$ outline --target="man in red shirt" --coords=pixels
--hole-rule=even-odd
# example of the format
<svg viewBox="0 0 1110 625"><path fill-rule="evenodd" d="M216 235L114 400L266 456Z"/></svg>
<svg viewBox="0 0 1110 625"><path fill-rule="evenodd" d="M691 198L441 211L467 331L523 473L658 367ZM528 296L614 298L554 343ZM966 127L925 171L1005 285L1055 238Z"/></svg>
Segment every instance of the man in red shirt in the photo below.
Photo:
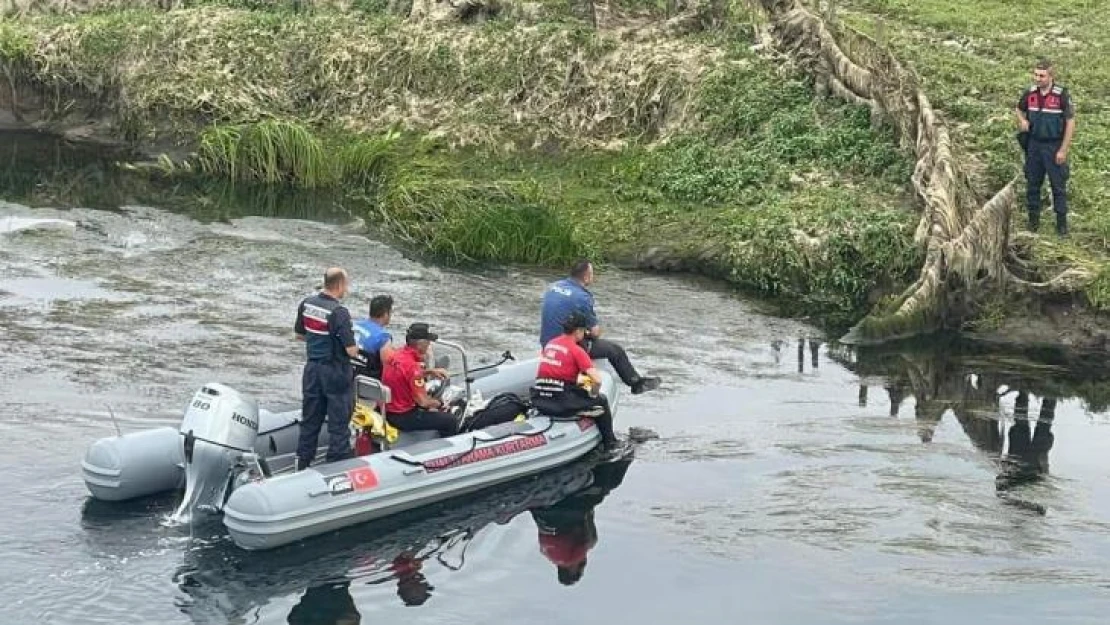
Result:
<svg viewBox="0 0 1110 625"><path fill-rule="evenodd" d="M430 376L445 377L445 372L438 370L427 370L424 365L424 359L432 342L438 339L438 335L430 332L428 323L414 323L407 330L405 347L395 352L383 369L382 381L391 391L391 400L386 407L386 418L391 425L401 431L436 430L444 438L458 433L458 418L446 410L445 403L428 395L425 390L426 379Z"/></svg>
<svg viewBox="0 0 1110 625"><path fill-rule="evenodd" d="M579 344L583 339L590 323L581 313L573 312L562 323L563 333L549 341L543 348L536 380L531 390L532 405L541 413L553 416L569 416L593 407L603 407L604 413L595 419L602 437L602 443L607 451L617 448L618 441L613 430L613 420L608 400L600 394L594 396L577 384L579 374L584 374L590 378L595 388L600 388L602 380L590 357Z"/></svg>

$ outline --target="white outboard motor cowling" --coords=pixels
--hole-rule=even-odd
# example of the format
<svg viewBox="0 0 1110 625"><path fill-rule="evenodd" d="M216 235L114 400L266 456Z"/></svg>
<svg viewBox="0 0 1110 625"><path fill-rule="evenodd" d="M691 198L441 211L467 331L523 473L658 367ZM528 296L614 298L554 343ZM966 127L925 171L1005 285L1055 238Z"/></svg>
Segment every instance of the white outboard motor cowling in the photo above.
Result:
<svg viewBox="0 0 1110 625"><path fill-rule="evenodd" d="M209 383L198 390L188 404L179 431L183 435L182 442L184 446L186 487L185 497L172 516L172 522L190 522L193 510L220 511L228 494L228 488L244 454L252 453L258 433L259 414L257 401L223 384Z"/></svg>

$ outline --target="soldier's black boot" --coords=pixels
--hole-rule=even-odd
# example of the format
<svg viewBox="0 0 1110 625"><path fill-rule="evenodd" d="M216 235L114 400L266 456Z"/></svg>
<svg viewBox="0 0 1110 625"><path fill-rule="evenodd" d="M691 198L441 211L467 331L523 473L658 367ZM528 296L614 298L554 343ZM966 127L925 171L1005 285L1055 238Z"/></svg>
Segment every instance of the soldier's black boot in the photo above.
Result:
<svg viewBox="0 0 1110 625"><path fill-rule="evenodd" d="M1056 230L1059 237L1064 238L1068 237L1068 231L1067 218L1066 214L1056 214Z"/></svg>
<svg viewBox="0 0 1110 625"><path fill-rule="evenodd" d="M1039 211L1034 211L1030 210L1028 213L1028 229L1032 232L1037 232L1039 228L1040 216Z"/></svg>

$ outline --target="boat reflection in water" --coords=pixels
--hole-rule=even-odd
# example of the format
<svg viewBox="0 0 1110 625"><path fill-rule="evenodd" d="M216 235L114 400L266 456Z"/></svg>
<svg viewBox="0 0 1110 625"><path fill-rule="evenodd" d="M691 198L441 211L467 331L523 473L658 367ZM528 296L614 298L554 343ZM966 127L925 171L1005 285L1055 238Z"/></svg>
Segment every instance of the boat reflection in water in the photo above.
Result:
<svg viewBox="0 0 1110 625"><path fill-rule="evenodd" d="M583 577L588 553L598 540L593 511L622 481L632 461L628 458L599 465L588 460L542 475L494 489L492 493L444 503L430 509L348 529L267 552L242 552L224 536L210 541L196 539L175 579L183 594L180 609L198 623L233 621L278 598L304 592L287 617L292 625L359 624L362 619L349 585L396 585L396 596L407 606L422 606L433 598L436 590L422 571L427 562L458 571L466 565L466 549L478 532L492 523L503 524L528 511L536 524L540 551L554 565L559 582L572 585Z"/></svg>

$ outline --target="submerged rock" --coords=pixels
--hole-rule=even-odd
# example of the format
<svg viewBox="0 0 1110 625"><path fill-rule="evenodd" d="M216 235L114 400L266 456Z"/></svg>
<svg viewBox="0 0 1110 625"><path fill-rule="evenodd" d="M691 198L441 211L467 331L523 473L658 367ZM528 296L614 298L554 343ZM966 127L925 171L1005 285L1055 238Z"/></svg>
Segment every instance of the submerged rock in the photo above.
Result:
<svg viewBox="0 0 1110 625"><path fill-rule="evenodd" d="M34 218L11 216L0 217L0 235L27 232L49 231L70 234L76 231L76 223L69 220L50 218Z"/></svg>
<svg viewBox="0 0 1110 625"><path fill-rule="evenodd" d="M649 428L633 426L628 429L628 436L631 441L635 443L641 443L660 438L659 434Z"/></svg>

